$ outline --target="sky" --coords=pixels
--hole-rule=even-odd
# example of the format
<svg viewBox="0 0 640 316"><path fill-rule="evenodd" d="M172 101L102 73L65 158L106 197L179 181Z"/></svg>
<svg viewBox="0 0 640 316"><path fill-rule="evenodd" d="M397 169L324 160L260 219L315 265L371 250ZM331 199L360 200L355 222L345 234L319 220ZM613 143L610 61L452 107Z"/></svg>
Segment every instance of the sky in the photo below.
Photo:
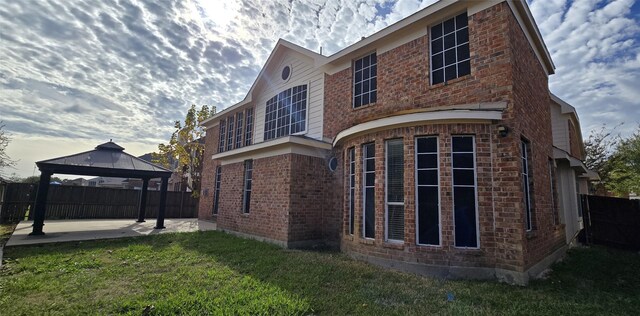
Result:
<svg viewBox="0 0 640 316"><path fill-rule="evenodd" d="M15 169L3 170L5 174L15 173L22 177L38 175L34 162L87 150L112 139L131 154L139 155L156 150L157 144L168 141L175 120L182 120L191 104L216 106L219 111L243 99L279 38L283 38L314 51L330 55L437 1L434 0L261 0L231 0L217 1L195 0L118 0L92 1L0 0L0 118L12 139L7 151L12 158L19 160ZM627 136L640 122L640 4L631 0L602 1L594 0L527 0L556 66L556 74L550 77L550 90L577 108L585 140L589 132L605 124L618 127L620 133Z"/></svg>

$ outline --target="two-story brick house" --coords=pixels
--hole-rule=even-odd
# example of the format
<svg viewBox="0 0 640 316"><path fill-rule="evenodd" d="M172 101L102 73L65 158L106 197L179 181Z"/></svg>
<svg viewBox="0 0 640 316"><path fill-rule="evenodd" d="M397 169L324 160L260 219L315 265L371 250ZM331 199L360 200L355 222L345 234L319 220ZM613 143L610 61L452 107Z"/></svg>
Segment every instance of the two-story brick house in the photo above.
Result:
<svg viewBox="0 0 640 316"><path fill-rule="evenodd" d="M555 68L527 5L522 1L470 1L442 0L328 57L280 39L244 100L223 110L204 123L207 129L200 213L201 219L215 219L219 229L292 247L322 242L335 245L354 257L403 270L456 277L498 278L522 284L563 254L566 244L564 226L558 219L558 195L554 177L556 171L548 80Z"/></svg>

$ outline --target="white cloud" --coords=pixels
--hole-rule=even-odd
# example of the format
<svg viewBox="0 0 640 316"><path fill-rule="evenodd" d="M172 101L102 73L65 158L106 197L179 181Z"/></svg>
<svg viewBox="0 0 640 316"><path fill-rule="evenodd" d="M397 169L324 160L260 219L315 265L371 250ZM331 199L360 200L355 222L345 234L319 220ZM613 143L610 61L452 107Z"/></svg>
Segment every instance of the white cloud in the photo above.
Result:
<svg viewBox="0 0 640 316"><path fill-rule="evenodd" d="M131 153L142 154L155 148L156 144L168 138L174 120L182 119L191 103L215 105L220 109L242 100L276 42L281 37L314 51L332 54L437 1L434 0L282 0L264 1L148 0L74 1L52 2L26 0L6 2L0 9L0 117L15 136L10 151L25 164L19 171L23 175L31 175L33 161L59 155L50 147L42 147L43 156L37 156L31 151L33 138L60 144L66 154L92 147L111 138L125 146ZM557 74L549 78L552 91L578 108L585 132L605 121L612 125L623 120L630 129L640 117L639 92L640 55L638 41L638 13L631 13L632 0L598 1L535 0L531 4L531 9L557 66Z"/></svg>

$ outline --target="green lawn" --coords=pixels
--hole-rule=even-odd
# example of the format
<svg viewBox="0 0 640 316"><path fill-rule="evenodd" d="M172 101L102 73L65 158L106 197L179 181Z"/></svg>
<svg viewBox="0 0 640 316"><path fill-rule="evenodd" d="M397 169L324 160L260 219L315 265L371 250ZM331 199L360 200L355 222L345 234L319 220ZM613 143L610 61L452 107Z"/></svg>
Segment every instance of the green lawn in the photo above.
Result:
<svg viewBox="0 0 640 316"><path fill-rule="evenodd" d="M425 315L432 314L533 314L538 315L595 314L635 315L640 309L640 257L638 253L607 250L603 248L573 249L565 261L555 266L553 274L548 280L534 282L527 287L512 286L495 282L463 281L443 281L390 271L352 260L340 253L284 250L267 244L238 238L218 232L200 232L89 242L83 242L5 249L5 265L0 273L0 315L83 314L175 315L232 314L269 314L378 315L401 314ZM446 300L449 293L453 295L453 301Z"/></svg>

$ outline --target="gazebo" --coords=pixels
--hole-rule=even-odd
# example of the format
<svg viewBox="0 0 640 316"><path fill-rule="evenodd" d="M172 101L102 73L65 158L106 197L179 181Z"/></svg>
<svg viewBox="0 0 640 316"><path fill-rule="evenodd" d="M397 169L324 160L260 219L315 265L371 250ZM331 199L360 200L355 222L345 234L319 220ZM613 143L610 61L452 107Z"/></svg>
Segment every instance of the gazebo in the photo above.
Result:
<svg viewBox="0 0 640 316"><path fill-rule="evenodd" d="M46 210L47 197L52 174L66 174L92 176L132 178L138 178L143 180L143 184L139 203L138 222L144 222L148 187L149 180L153 178L162 178L161 185L160 201L155 229L163 229L167 194L168 180L173 172L169 170L148 162L124 152L124 148L110 141L100 145L93 150L72 155L36 162L41 174L35 204L33 229L30 235L44 235L43 229Z"/></svg>

